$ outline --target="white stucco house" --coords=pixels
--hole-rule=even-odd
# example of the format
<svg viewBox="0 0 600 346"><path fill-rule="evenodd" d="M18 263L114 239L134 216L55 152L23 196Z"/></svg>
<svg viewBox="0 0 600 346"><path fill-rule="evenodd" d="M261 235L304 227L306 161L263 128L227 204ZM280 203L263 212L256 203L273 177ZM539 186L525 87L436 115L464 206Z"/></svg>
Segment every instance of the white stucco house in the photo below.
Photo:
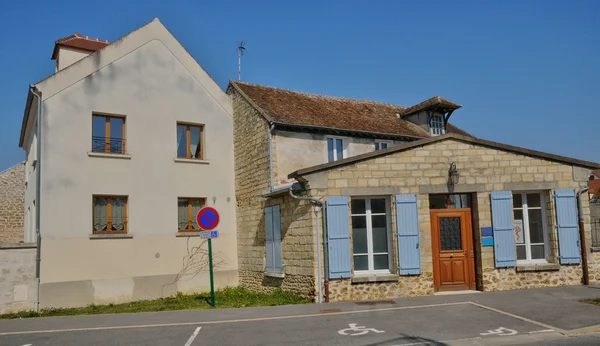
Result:
<svg viewBox="0 0 600 346"><path fill-rule="evenodd" d="M238 284L236 241L232 107L230 99L157 18L113 43L76 34L56 41L52 57L56 62L56 73L29 87L19 143L26 153L25 242L37 242L41 257L38 266L39 289L28 293L36 297L37 307L61 307L149 299L181 292L203 291L209 288L205 243L199 239L195 215L201 206L212 206L220 212L220 238L214 241L216 288Z"/></svg>

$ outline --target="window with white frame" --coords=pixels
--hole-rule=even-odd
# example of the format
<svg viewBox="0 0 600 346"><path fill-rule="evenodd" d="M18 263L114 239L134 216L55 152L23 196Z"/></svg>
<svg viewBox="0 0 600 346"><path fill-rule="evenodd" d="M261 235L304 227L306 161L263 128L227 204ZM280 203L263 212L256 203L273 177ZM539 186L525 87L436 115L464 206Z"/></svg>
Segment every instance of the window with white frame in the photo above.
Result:
<svg viewBox="0 0 600 346"><path fill-rule="evenodd" d="M527 193L515 192L513 195L513 227L515 234L515 240L517 251L517 261L546 261L546 255L547 251L546 242L546 235L544 201L542 194L538 193Z"/></svg>
<svg viewBox="0 0 600 346"><path fill-rule="evenodd" d="M354 272L359 274L362 273L390 273L390 245L388 227L388 202L386 198L351 198L352 235Z"/></svg>
<svg viewBox="0 0 600 346"><path fill-rule="evenodd" d="M392 142L390 141L375 141L375 150L379 150L388 148L388 147L392 146Z"/></svg>
<svg viewBox="0 0 600 346"><path fill-rule="evenodd" d="M444 120L442 115L441 114L431 113L430 124L430 131L431 135L435 136L444 134L445 133L444 126Z"/></svg>
<svg viewBox="0 0 600 346"><path fill-rule="evenodd" d="M344 143L342 138L332 137L327 137L328 162L331 162L343 159L346 156L345 153Z"/></svg>

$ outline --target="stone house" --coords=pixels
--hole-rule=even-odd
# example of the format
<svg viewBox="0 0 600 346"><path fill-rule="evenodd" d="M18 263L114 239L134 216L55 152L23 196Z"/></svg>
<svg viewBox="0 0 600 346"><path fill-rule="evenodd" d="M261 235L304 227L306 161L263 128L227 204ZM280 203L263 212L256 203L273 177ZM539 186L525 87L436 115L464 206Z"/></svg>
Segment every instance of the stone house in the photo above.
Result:
<svg viewBox="0 0 600 346"><path fill-rule="evenodd" d="M0 173L0 243L16 243L23 242L24 238L23 230L24 216L25 167L23 161L1 172Z"/></svg>
<svg viewBox="0 0 600 346"><path fill-rule="evenodd" d="M581 284L584 270L578 224L577 194L586 184L591 170L599 168L599 164L544 153L474 138L448 124L448 116L459 106L438 97L418 107L404 107L301 93L231 81L228 90L233 99L240 284L260 290L269 290L278 287L329 301L385 298L455 291L485 291ZM583 193L581 201L589 279L600 283L600 257L590 249L591 239L588 196ZM442 114L442 130L437 132L433 114ZM376 144L383 139L394 141L383 150ZM418 109L424 119L405 112ZM339 136L343 139L339 150L335 141ZM299 167L310 161L310 167Z"/></svg>
<svg viewBox="0 0 600 346"><path fill-rule="evenodd" d="M114 42L90 38L77 33L56 41L52 59L56 60L56 73L29 87L19 144L26 152L25 241L37 243L41 251L39 286L28 296L38 296L35 307L63 307L153 299L181 292L207 291L209 287L206 241L200 239L195 215L201 207L209 205L221 211L220 239L214 243L216 288L238 284L234 190L233 119L231 102L225 93L157 18Z"/></svg>

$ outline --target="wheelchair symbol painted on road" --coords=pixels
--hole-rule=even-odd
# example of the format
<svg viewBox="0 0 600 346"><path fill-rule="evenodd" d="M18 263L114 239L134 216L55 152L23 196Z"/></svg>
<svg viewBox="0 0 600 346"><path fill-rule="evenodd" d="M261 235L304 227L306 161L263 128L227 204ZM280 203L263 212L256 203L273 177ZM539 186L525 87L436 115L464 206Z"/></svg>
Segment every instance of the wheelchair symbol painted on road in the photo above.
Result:
<svg viewBox="0 0 600 346"><path fill-rule="evenodd" d="M493 330L488 330L487 333L481 333L479 334L483 336L492 335L505 336L516 335L518 332L515 330L509 329L504 327L500 327L500 328Z"/></svg>
<svg viewBox="0 0 600 346"><path fill-rule="evenodd" d="M338 331L338 334L342 335L351 336L357 336L366 334L370 332L377 333L384 333L384 331L382 331L372 328L367 328L364 326L359 326L358 327L356 323L350 323L348 328L342 329Z"/></svg>

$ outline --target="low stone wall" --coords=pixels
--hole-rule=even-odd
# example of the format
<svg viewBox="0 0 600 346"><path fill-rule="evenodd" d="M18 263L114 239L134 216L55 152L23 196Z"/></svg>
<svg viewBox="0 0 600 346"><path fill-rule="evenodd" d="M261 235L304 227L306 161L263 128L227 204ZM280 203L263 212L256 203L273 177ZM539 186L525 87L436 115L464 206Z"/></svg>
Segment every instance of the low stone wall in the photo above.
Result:
<svg viewBox="0 0 600 346"><path fill-rule="evenodd" d="M241 286L260 292L267 293L271 292L276 289L280 288L285 291L293 292L306 298L313 299L315 298L315 281L313 276L307 275L291 275L287 274L282 278L266 276L265 273L246 270L239 270L239 281Z"/></svg>
<svg viewBox="0 0 600 346"><path fill-rule="evenodd" d="M433 295L434 289L432 273L423 273L422 275L411 277L400 276L398 281L384 282L352 283L352 279L338 280L333 280L329 282L329 299L331 302L336 301L345 301L368 300L403 297Z"/></svg>
<svg viewBox="0 0 600 346"><path fill-rule="evenodd" d="M35 282L35 268L36 248L34 243L20 243L18 244L0 244L0 314L25 310L33 310L36 291Z"/></svg>
<svg viewBox="0 0 600 346"><path fill-rule="evenodd" d="M582 282L582 271L581 266L560 266L560 270L552 271L528 272L517 272L515 268L503 269L498 269L484 268L483 277L484 291L495 291L521 289L562 286L573 285L580 285Z"/></svg>
<svg viewBox="0 0 600 346"><path fill-rule="evenodd" d="M592 284L599 284L600 282L600 251L596 251L594 252L593 252L589 255L588 260L589 265L588 270L591 285Z"/></svg>

